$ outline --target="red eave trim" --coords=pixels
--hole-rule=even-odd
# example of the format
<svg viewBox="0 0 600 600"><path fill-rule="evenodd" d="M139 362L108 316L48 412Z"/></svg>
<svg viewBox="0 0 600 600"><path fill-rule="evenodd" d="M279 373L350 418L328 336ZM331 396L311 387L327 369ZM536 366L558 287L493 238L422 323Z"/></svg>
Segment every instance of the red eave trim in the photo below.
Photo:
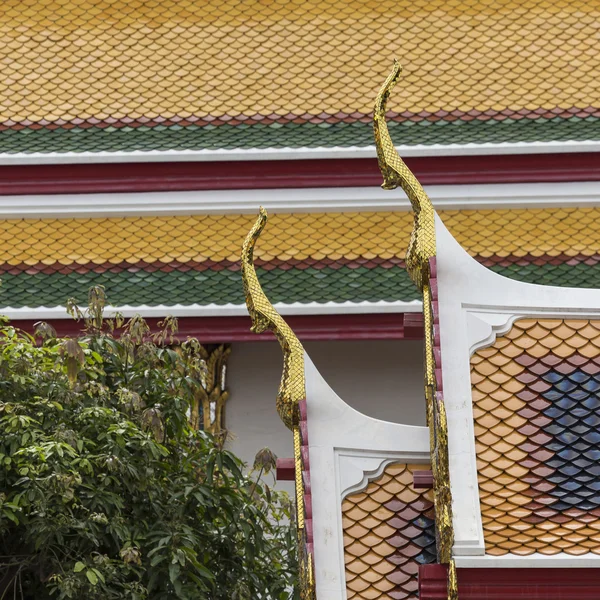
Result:
<svg viewBox="0 0 600 600"><path fill-rule="evenodd" d="M0 166L0 195L78 193L245 189L376 186L382 182L376 159L322 159L267 161L133 163ZM585 153L424 157L407 158L406 162L423 184L455 184L594 181L600 180L600 153Z"/></svg>
<svg viewBox="0 0 600 600"><path fill-rule="evenodd" d="M278 458L276 462L276 481L295 481L295 463L294 458Z"/></svg>
<svg viewBox="0 0 600 600"><path fill-rule="evenodd" d="M597 600L600 596L600 569L594 568L461 568L457 570L458 586L458 595L461 600ZM419 600L447 600L447 569L445 565L432 564L419 566Z"/></svg>
<svg viewBox="0 0 600 600"><path fill-rule="evenodd" d="M422 339L422 318L420 314L410 313L388 314L334 315L289 316L285 319L301 340L308 341ZM178 319L179 327L178 339L184 340L188 337L198 338L201 343L216 343L258 341L274 341L274 336L269 332L258 335L250 332L251 323L249 317L184 317ZM81 331L81 324L69 319L46 320L56 329L59 336L77 336ZM36 320L12 320L12 324L32 333ZM158 330L157 323L160 319L149 318L148 323L153 331ZM408 316L409 322L405 328L405 320Z"/></svg>

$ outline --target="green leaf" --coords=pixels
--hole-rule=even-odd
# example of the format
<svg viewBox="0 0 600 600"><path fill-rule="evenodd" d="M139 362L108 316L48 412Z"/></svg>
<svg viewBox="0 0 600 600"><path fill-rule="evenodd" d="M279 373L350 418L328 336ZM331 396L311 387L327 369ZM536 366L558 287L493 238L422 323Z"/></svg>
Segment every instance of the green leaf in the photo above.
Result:
<svg viewBox="0 0 600 600"><path fill-rule="evenodd" d="M169 566L169 578L172 584L175 585L178 580L180 573L180 568L179 564L175 563L172 562Z"/></svg>
<svg viewBox="0 0 600 600"><path fill-rule="evenodd" d="M94 568L95 569L91 569L93 572L102 583L105 583L105 579L103 575L99 570Z"/></svg>
<svg viewBox="0 0 600 600"><path fill-rule="evenodd" d="M269 489L259 475L247 476L238 457L223 449L222 441L190 427L186 410L198 400L200 377L207 369L222 372L198 341L187 349L169 344L167 337L155 344L141 318L114 335L101 324L99 311L87 317L83 336L71 341L51 337L38 347L35 340L0 321L0 476L6 496L0 495L0 525L11 528L5 538L6 554L24 554L21 539L30 540L26 564L35 564L40 573L55 573L48 579L38 580L32 597L78 600L82 597L191 600L198 598L236 598L236 581L247 582L252 598L276 598L297 586L296 534L284 517L292 512L292 501L283 504L279 492ZM248 492L253 483L265 491L252 498ZM143 285L156 285L154 274ZM115 547L127 550L127 556L114 552Z"/></svg>
<svg viewBox="0 0 600 600"><path fill-rule="evenodd" d="M12 511L8 510L4 510L3 513L6 517L17 525L19 524L19 522L18 518Z"/></svg>
<svg viewBox="0 0 600 600"><path fill-rule="evenodd" d="M90 583L94 586L98 583L98 577L95 570L89 568L86 572L86 576Z"/></svg>
<svg viewBox="0 0 600 600"><path fill-rule="evenodd" d="M204 566L199 563L195 566L201 576L206 579L212 580L216 579L213 573L208 569Z"/></svg>

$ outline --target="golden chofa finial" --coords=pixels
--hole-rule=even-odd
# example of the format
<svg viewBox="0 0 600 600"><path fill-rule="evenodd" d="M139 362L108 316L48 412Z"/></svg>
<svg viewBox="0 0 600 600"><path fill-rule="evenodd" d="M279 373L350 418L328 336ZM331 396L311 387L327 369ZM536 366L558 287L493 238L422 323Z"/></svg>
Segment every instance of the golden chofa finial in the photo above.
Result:
<svg viewBox="0 0 600 600"><path fill-rule="evenodd" d="M388 190L396 188L399 184L396 178L396 174L391 166L394 162L394 156L395 150L389 134L385 117L387 103L391 91L396 84L402 72L402 67L398 61L394 58L393 68L381 88L376 98L374 108L374 132L379 166L384 179L384 181L381 187Z"/></svg>
<svg viewBox="0 0 600 600"><path fill-rule="evenodd" d="M273 332L278 340L282 349L284 361L282 377L276 402L276 407L281 419L288 428L292 429L298 425L299 419L299 408L298 403L305 398L304 350L299 340L285 321L275 309L263 291L257 276L254 264L254 247L266 224L268 218L267 211L261 207L259 211L259 215L243 243L241 258L242 277L247 308L252 321L251 332L260 333L269 330Z"/></svg>
<svg viewBox="0 0 600 600"><path fill-rule="evenodd" d="M257 241L265 227L268 220L268 212L261 206L259 209L259 215L246 237L242 247L241 262L242 278L247 308L252 323L251 330L254 333L262 333L268 329L269 324L260 311L256 311L255 304L258 294L264 295L256 274L254 264L254 248Z"/></svg>
<svg viewBox="0 0 600 600"><path fill-rule="evenodd" d="M401 158L395 148L390 136L385 116L387 103L391 90L399 79L402 69L398 61L394 60L393 68L381 88L375 101L373 123L378 162L384 181L382 185L383 189L393 189L399 186L404 190L410 200L414 214L414 225L406 257L407 270L415 283L422 291L424 282L428 280L429 274L429 259L436 255L434 210L431 202L420 183Z"/></svg>
<svg viewBox="0 0 600 600"><path fill-rule="evenodd" d="M425 393L427 404L427 412L431 438L431 457L434 480L434 491L436 518L436 535L438 562L448 565L448 600L457 600L458 590L455 565L452 554L454 540L448 452L448 430L443 396L436 393L436 363L434 351L433 312L430 278L430 260L436 256L435 215L431 201L414 175L400 157L392 142L385 118L386 106L391 90L398 80L402 69L398 62L394 61L393 69L385 81L375 101L374 114L374 131L379 166L384 180L383 189L393 189L400 186L408 196L414 212L414 223L406 258L407 269L412 279L423 293L424 342L425 348Z"/></svg>
<svg viewBox="0 0 600 600"><path fill-rule="evenodd" d="M252 331L258 333L269 330L274 333L280 344L283 354L283 371L276 402L276 409L284 424L293 431L296 492L296 524L300 551L298 559L299 565L300 597L307 600L315 600L315 586L313 556L307 544L306 511L304 501L306 491L303 478L302 438L300 428L300 402L306 399L304 356L304 350L299 340L285 321L275 309L262 289L256 273L254 262L254 247L268 221L267 211L260 206L258 217L249 232L243 244L241 258L242 277L247 307L252 321Z"/></svg>

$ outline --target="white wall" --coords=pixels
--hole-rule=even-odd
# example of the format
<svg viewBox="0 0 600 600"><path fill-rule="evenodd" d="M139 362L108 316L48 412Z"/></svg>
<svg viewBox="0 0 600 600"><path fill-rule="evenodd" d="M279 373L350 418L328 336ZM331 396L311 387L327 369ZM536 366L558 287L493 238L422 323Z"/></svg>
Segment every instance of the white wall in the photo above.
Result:
<svg viewBox="0 0 600 600"><path fill-rule="evenodd" d="M377 418L412 425L425 425L425 404L423 390L422 343L415 341L333 341L329 342L308 342L303 345L325 379L343 400L359 411ZM234 436L230 446L237 455L251 464L257 451L268 445L280 458L292 456L292 435L280 421L275 408L275 400L281 375L282 361L281 350L276 342L234 343L228 369L228 384L231 395L226 408L226 426Z"/></svg>

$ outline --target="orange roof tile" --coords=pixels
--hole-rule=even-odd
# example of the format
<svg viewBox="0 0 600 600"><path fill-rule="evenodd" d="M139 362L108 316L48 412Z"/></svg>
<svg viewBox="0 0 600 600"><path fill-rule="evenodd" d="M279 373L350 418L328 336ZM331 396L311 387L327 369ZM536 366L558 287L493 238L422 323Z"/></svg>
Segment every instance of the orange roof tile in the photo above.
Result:
<svg viewBox="0 0 600 600"><path fill-rule="evenodd" d="M480 500L486 553L494 555L512 554L527 555L537 552L548 555L563 552L570 555L599 553L600 499L595 484L598 472L596 459L600 417L600 322L582 319L521 319L516 322L510 331L491 346L475 353L471 359L471 375Z"/></svg>

